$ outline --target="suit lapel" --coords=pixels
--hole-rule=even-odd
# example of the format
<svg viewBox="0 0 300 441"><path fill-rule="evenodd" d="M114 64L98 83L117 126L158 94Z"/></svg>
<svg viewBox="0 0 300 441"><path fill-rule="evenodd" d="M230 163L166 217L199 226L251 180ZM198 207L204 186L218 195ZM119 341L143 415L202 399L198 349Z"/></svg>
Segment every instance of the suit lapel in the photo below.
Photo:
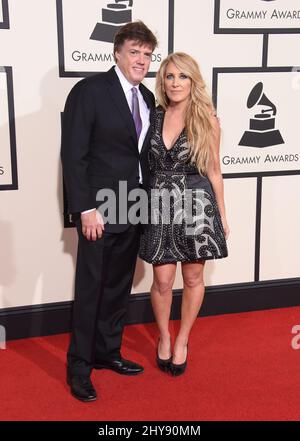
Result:
<svg viewBox="0 0 300 441"><path fill-rule="evenodd" d="M131 136L132 136L135 148L135 151L137 151L138 147L136 131L132 115L128 105L127 100L119 80L117 75L112 67L107 73L107 77L109 85L109 92L112 98L115 105L124 121L126 126L130 132Z"/></svg>
<svg viewBox="0 0 300 441"><path fill-rule="evenodd" d="M133 140L133 148L135 152L138 152L138 142L133 118L127 102L127 100L115 70L113 66L107 73L107 78L109 85L109 92L115 105L119 112L126 126L130 133ZM148 144L151 133L151 126L152 120L154 113L154 108L148 89L143 85L141 83L139 88L147 105L150 110L150 125L144 140L142 148L140 154L141 154Z"/></svg>

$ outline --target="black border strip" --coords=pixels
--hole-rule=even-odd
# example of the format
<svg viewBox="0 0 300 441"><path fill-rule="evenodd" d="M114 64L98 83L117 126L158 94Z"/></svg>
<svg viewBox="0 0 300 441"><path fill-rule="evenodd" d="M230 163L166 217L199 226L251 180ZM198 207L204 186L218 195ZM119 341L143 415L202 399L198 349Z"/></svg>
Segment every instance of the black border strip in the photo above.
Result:
<svg viewBox="0 0 300 441"><path fill-rule="evenodd" d="M268 52L269 38L269 34L264 34L263 37L263 45L262 62L262 67L267 67L268 61Z"/></svg>
<svg viewBox="0 0 300 441"><path fill-rule="evenodd" d="M9 190L17 190L18 188L17 160L16 146L15 123L14 101L12 67L10 66L4 66L0 67L1 71L6 73L7 79L7 89L9 120L10 147L11 161L12 183L10 184L0 185L0 191Z"/></svg>
<svg viewBox="0 0 300 441"><path fill-rule="evenodd" d="M215 0L215 18L214 33L217 34L296 34L300 33L300 28L220 28L220 0Z"/></svg>
<svg viewBox="0 0 300 441"><path fill-rule="evenodd" d="M3 20L4 21L0 22L0 29L9 29L10 24L9 21L9 15L8 0L2 0L2 10Z"/></svg>
<svg viewBox="0 0 300 441"><path fill-rule="evenodd" d="M256 215L255 238L255 251L254 274L254 280L255 282L259 281L260 259L260 251L261 229L261 212L262 190L262 177L257 177L256 200Z"/></svg>
<svg viewBox="0 0 300 441"><path fill-rule="evenodd" d="M175 0L169 0L169 15L168 32L169 30L168 37L168 52L169 54L173 52L174 50L174 27L175 7L175 3L174 5Z"/></svg>
<svg viewBox="0 0 300 441"><path fill-rule="evenodd" d="M266 281L213 286L206 287L206 295L199 315L204 316L255 311L296 306L300 306L300 277L291 279L280 279L272 281ZM71 328L72 309L73 301L61 302L10 308L0 310L0 325L5 327L7 340L50 335L69 332ZM127 325L154 322L154 318L149 293L131 294L126 322ZM172 320L180 319L182 290L174 290L171 316Z"/></svg>
<svg viewBox="0 0 300 441"><path fill-rule="evenodd" d="M56 0L57 25L58 50L59 64L59 77L64 77L64 59L65 57L64 52L64 40L63 21L62 0Z"/></svg>
<svg viewBox="0 0 300 441"><path fill-rule="evenodd" d="M63 15L62 0L56 0L57 16L57 31L58 43L59 73L59 77L69 77L67 78L76 77L86 77L94 75L102 71L66 71L65 68L64 40L63 19ZM168 53L173 52L174 42L174 4L175 0L168 0L169 2L168 27L169 25L168 36ZM151 71L147 73L146 78L155 78L157 72Z"/></svg>

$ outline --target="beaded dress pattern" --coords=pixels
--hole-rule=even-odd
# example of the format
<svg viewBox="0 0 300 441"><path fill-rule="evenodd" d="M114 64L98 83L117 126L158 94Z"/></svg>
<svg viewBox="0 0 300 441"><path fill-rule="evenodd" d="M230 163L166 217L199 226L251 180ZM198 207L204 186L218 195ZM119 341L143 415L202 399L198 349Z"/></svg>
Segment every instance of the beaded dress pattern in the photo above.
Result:
<svg viewBox="0 0 300 441"><path fill-rule="evenodd" d="M189 262L227 257L228 251L220 215L212 187L207 177L199 174L197 167L190 161L189 148L185 131L183 130L171 148L167 150L162 137L162 130L164 118L164 110L159 106L155 112L154 122L152 128L151 143L149 151L150 185L148 197L149 203L149 217L148 224L144 226L141 239L139 256L148 263L159 264L182 262Z"/></svg>

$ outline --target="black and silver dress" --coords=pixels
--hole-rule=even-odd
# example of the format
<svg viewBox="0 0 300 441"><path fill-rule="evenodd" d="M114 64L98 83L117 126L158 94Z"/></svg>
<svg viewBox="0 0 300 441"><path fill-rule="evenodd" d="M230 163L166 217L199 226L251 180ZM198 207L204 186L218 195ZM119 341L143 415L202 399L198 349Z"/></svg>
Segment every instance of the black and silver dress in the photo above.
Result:
<svg viewBox="0 0 300 441"><path fill-rule="evenodd" d="M197 167L190 160L188 143L185 130L183 130L174 144L169 150L165 147L162 136L162 131L165 111L159 106L156 110L152 129L151 144L149 151L150 179L150 186L148 195L149 205L149 222L144 226L141 238L139 256L148 263L155 264L162 264L180 262L192 262L204 259L216 259L223 258L228 255L227 246L219 211L211 184L207 177L199 174Z"/></svg>

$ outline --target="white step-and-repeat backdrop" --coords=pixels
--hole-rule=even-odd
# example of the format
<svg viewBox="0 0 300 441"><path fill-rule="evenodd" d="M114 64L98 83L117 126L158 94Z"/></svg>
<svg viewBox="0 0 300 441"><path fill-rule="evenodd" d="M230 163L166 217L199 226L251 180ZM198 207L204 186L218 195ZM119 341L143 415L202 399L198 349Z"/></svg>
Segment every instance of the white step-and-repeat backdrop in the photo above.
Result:
<svg viewBox="0 0 300 441"><path fill-rule="evenodd" d="M153 55L152 64L145 84L154 91L155 74L162 59L171 51L185 51L196 58L216 104L222 128L221 163L224 176L226 204L231 233L228 243L229 255L227 259L207 262L205 278L207 285L239 284L300 277L299 251L300 247L300 49L300 0L144 0L122 1L123 8L117 8L117 0L0 0L0 278L0 308L72 300L77 237L68 218L63 216L64 196L59 155L60 149L61 115L68 92L81 77L109 69L113 64L112 39L119 21L142 19L157 35L160 45ZM133 293L149 292L152 276L151 266L138 261ZM179 267L175 288L182 287Z"/></svg>

